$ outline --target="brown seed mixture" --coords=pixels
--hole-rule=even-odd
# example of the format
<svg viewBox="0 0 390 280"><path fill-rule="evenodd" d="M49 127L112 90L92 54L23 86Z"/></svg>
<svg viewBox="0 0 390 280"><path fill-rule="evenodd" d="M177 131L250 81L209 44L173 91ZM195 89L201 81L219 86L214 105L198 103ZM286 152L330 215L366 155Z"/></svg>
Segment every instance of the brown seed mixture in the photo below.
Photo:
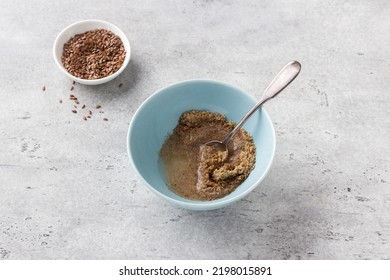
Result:
<svg viewBox="0 0 390 280"><path fill-rule="evenodd" d="M79 78L90 80L104 78L118 71L123 64L126 54L124 46L120 38L110 31L103 29L98 29L79 34L78 34L73 37L64 45L62 57L62 62L67 71L71 74Z"/></svg>
<svg viewBox="0 0 390 280"><path fill-rule="evenodd" d="M231 121L227 121L225 116L221 114L204 111L188 111L181 116L178 124L171 135L167 139L164 143L160 151L160 155L165 168L168 186L177 194L189 199L200 200L212 200L220 198L227 195L236 189L249 175L255 164L255 155L256 151L253 139L245 130L241 129L235 136L229 144L229 154L225 151L219 151L210 146L203 144L214 139L223 140L226 135L234 128L235 123Z"/></svg>

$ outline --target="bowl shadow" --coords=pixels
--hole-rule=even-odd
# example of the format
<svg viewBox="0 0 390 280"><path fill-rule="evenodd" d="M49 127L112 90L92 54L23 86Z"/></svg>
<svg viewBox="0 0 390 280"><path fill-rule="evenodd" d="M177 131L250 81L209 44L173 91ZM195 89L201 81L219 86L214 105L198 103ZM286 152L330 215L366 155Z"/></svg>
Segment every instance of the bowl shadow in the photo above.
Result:
<svg viewBox="0 0 390 280"><path fill-rule="evenodd" d="M177 213L183 224L182 231L191 230L197 225L195 230L199 236L195 242L203 239L207 241L206 246L202 247L206 256L221 259L278 259L282 260L291 259L311 259L316 258L316 236L312 234L316 229L319 223L323 223L323 216L318 212L308 213L306 207L301 207L294 192L287 192L282 196L272 198L265 190L275 188L276 179L271 177L262 182L262 188L257 188L244 198L232 205L220 209L208 211L195 211L180 209ZM283 188L294 187L287 181Z"/></svg>
<svg viewBox="0 0 390 280"><path fill-rule="evenodd" d="M114 79L104 84L98 85L87 85L76 83L75 88L78 88L84 94L82 95L90 96L102 103L112 101L112 100L119 101L124 98L135 93L135 90L139 82L139 74L141 70L140 63L136 60L132 59L128 65L120 75Z"/></svg>

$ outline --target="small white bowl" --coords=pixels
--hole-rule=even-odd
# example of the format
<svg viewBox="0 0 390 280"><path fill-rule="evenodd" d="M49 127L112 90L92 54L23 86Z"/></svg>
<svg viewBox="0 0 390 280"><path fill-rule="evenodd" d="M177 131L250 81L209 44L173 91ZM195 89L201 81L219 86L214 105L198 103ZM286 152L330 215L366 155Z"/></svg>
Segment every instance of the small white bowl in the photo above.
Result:
<svg viewBox="0 0 390 280"><path fill-rule="evenodd" d="M130 60L131 51L130 44L127 38L123 32L116 26L108 22L100 20L84 20L72 24L62 30L55 40L53 48L53 54L55 62L62 72L71 79L79 83L89 85L96 85L105 83L117 77L125 69L128 64ZM103 78L91 80L83 79L74 76L67 71L63 65L61 59L63 52L63 47L66 42L72 37L78 34L84 33L96 29L105 29L110 31L119 36L123 44L126 51L126 55L123 64L119 70L111 75Z"/></svg>

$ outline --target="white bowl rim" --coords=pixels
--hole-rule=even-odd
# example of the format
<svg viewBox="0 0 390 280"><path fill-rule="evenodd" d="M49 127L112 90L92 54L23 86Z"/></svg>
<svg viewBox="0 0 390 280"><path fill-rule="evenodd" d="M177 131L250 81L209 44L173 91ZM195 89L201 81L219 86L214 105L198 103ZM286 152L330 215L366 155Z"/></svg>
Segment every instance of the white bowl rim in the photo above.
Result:
<svg viewBox="0 0 390 280"><path fill-rule="evenodd" d="M134 121L137 117L141 110L147 103L150 99L171 87L190 83L205 82L224 86L232 88L246 95L256 103L259 101L256 98L240 88L221 81L208 79L188 79L190 80L179 81L166 86L156 91L143 101L134 114L130 123L127 135L127 151L132 165L141 179L151 191L164 198L173 204L175 204L187 209L198 210L211 210L221 208L241 199L247 195L260 184L268 173L274 159L276 147L276 136L274 127L271 119L266 111L263 107L260 109L264 111L264 114L271 126L273 142L274 143L270 161L263 173L256 182L243 192L236 196L223 200L219 199L208 201L198 201L194 202L180 201L172 198L158 191L144 179L137 167L132 157L130 150L130 142L131 132L134 125Z"/></svg>
<svg viewBox="0 0 390 280"><path fill-rule="evenodd" d="M109 22L104 20L94 19L86 19L88 20L83 20L75 22L69 25L63 29L61 31L57 36L54 42L53 46L53 50L52 50L55 63L66 76L71 79L83 84L92 85L98 84L102 84L111 80L115 74L115 77L121 73L127 66L130 60L131 54L131 46L129 41L127 37L123 31L117 26ZM62 64L62 62L58 60L55 50L59 40L63 35L66 31L78 25L83 24L88 22L92 22L90 23L96 22L105 24L110 26L118 30L126 41L129 47L128 52L126 49L126 56L124 61L121 67L114 73L108 76L103 78L90 80L86 79L82 79L72 75L66 70ZM117 35L119 34L114 34Z"/></svg>

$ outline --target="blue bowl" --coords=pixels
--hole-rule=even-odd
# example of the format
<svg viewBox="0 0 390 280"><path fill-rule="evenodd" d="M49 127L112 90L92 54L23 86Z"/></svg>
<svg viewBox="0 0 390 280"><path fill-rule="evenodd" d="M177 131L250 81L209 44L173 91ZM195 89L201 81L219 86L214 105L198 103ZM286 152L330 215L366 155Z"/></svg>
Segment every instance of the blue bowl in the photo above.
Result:
<svg viewBox="0 0 390 280"><path fill-rule="evenodd" d="M256 104L258 100L238 88L225 83L208 80L190 80L171 85L156 92L143 102L133 117L129 127L127 142L128 153L132 165L143 180L148 188L160 197L180 207L195 210L210 210L227 206L244 197L260 184L270 168L275 153L275 132L270 118L264 109L257 110L245 124L243 128L253 136L256 148L256 162L254 168L248 177L235 191L224 197L213 201L196 201L187 199L177 195L167 187L164 172L159 159L159 152L162 144L178 123L179 118L183 112L190 110L206 110L223 114L230 120L237 122Z"/></svg>

